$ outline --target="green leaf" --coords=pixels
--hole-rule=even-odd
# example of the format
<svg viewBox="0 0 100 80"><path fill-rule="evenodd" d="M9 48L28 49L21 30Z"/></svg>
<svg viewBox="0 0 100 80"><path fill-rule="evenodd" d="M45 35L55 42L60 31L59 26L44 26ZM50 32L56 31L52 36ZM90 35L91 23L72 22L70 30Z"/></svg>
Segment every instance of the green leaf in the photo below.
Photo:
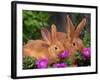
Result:
<svg viewBox="0 0 100 80"><path fill-rule="evenodd" d="M35 67L35 58L34 58L27 56L28 57L24 57L23 60L23 69L31 69Z"/></svg>
<svg viewBox="0 0 100 80"><path fill-rule="evenodd" d="M84 42L85 47L90 47L91 44L89 43L91 42L90 39L90 33L88 31L84 31L83 44Z"/></svg>
<svg viewBox="0 0 100 80"><path fill-rule="evenodd" d="M24 34L23 38L23 42L25 43L30 39L40 39L41 37L40 29L43 27L48 27L49 22L48 24L49 20L49 14L50 16L49 12L33 11L29 10L23 10L23 34Z"/></svg>
<svg viewBox="0 0 100 80"><path fill-rule="evenodd" d="M69 66L72 66L73 64L71 59L70 58L66 58L64 62Z"/></svg>

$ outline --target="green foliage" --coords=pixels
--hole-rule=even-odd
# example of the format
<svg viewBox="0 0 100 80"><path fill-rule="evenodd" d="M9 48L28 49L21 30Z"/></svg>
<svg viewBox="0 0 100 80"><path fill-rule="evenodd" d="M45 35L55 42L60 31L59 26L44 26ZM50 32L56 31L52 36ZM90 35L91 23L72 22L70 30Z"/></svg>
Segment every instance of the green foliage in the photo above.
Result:
<svg viewBox="0 0 100 80"><path fill-rule="evenodd" d="M79 66L83 66L84 65L83 60L84 62L84 59L82 55L83 54L77 51L75 54L77 62L78 67Z"/></svg>
<svg viewBox="0 0 100 80"><path fill-rule="evenodd" d="M23 69L30 69L35 68L35 59L31 57L27 56L28 57L24 57L23 60Z"/></svg>
<svg viewBox="0 0 100 80"><path fill-rule="evenodd" d="M40 28L41 29L43 27L47 27L48 25L49 13L45 12L40 12L42 11L38 12L40 11L33 11L23 10L23 42L25 43L29 40L33 39L37 39L41 38Z"/></svg>
<svg viewBox="0 0 100 80"><path fill-rule="evenodd" d="M81 60L79 61L83 60L82 54L81 53L77 51L75 54L77 60Z"/></svg>
<svg viewBox="0 0 100 80"><path fill-rule="evenodd" d="M82 66L90 66L91 64L90 58L86 58L81 54L83 53L77 52L75 54L77 62L77 64L79 67Z"/></svg>
<svg viewBox="0 0 100 80"><path fill-rule="evenodd" d="M66 58L64 61L68 66L72 66L73 64L71 59L70 58Z"/></svg>
<svg viewBox="0 0 100 80"><path fill-rule="evenodd" d="M84 42L85 47L90 47L90 41L91 37L90 39L90 33L88 31L84 31L83 44Z"/></svg>

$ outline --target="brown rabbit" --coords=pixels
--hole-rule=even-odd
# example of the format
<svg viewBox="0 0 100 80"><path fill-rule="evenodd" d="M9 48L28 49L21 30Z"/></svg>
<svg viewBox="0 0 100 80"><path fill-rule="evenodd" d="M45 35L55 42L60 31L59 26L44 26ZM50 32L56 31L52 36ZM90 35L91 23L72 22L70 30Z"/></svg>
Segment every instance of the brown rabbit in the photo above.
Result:
<svg viewBox="0 0 100 80"><path fill-rule="evenodd" d="M75 58L76 60L75 56L75 52L78 51L83 51L81 50L85 47L84 46L83 42L79 37L81 31L85 26L86 22L86 18L83 19L76 28L76 30L69 16L67 16L67 29L66 27L67 34L65 35L67 35L65 40L64 38L64 43L63 43L65 48L69 53L69 57L72 61L73 64L77 63L74 61L76 61Z"/></svg>
<svg viewBox="0 0 100 80"><path fill-rule="evenodd" d="M38 60L39 59L43 59L41 58L45 59L44 58L48 59L49 63L50 64L55 63L60 60L59 59L58 55L64 51L64 48L61 42L57 39L56 34L57 30L56 32L56 28L53 24L51 27L51 33L46 29L42 28L44 29L41 29L41 33L44 40L33 40L29 41L25 46L24 44L23 51L24 56L30 56L36 58Z"/></svg>

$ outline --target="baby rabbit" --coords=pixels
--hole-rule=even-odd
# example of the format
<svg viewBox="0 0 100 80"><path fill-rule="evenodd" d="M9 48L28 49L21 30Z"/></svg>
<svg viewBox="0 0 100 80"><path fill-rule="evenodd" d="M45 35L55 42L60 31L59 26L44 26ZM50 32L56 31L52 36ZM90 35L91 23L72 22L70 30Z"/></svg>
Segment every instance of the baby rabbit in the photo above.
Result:
<svg viewBox="0 0 100 80"><path fill-rule="evenodd" d="M40 59L48 59L48 61L49 65L53 63L57 63L55 62L59 61L59 59L58 55L64 51L64 49L63 45L57 38L57 31L55 26L53 24L51 27L51 34L47 29L43 28L42 27L41 32L43 39L44 40L33 40L29 41L25 46L24 44L23 50L23 54L24 56L28 56L36 58L37 60Z"/></svg>
<svg viewBox="0 0 100 80"><path fill-rule="evenodd" d="M83 41L79 38L80 33L81 31L85 26L86 22L86 18L83 19L76 28L76 30L69 16L67 16L67 25L66 29L67 33L66 36L66 40L64 37L64 43L63 43L65 48L69 53L69 58L71 59L73 64L77 63L75 62L76 60L75 61L76 57L75 59L75 53L76 51L80 51L81 52L84 47Z"/></svg>

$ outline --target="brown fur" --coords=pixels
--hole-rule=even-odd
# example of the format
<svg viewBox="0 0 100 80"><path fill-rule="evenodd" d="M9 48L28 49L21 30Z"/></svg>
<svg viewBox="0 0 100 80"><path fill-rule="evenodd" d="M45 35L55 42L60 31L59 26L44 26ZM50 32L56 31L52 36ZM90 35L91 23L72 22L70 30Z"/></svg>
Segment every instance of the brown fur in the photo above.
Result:
<svg viewBox="0 0 100 80"><path fill-rule="evenodd" d="M82 51L82 50L84 47L83 41L79 38L80 33L83 28L84 28L86 23L86 19L84 18L79 24L75 30L75 28L69 16L67 14L67 23L66 30L66 34L62 32L57 32L58 38L63 44L66 51L67 50L69 53L69 57L72 61L73 65L74 64L76 63L75 52L78 51Z"/></svg>
<svg viewBox="0 0 100 80"><path fill-rule="evenodd" d="M57 39L56 34L56 28L53 24L51 27L51 33L46 29L41 29L41 33L44 40L35 40L29 41L25 46L24 44L23 51L24 56L28 56L35 57L37 60L43 58L47 58L49 62L49 64L55 63L60 60L59 59L58 55L64 51L64 48L61 42Z"/></svg>
<svg viewBox="0 0 100 80"><path fill-rule="evenodd" d="M80 33L83 28L84 28L86 23L86 19L84 18L79 24L75 30L75 28L69 16L67 16L67 37L64 42L64 46L67 51L68 49L69 53L70 53L69 58L71 58L74 65L76 63L75 52L78 51L82 51L82 50L84 47L83 41L79 38Z"/></svg>

